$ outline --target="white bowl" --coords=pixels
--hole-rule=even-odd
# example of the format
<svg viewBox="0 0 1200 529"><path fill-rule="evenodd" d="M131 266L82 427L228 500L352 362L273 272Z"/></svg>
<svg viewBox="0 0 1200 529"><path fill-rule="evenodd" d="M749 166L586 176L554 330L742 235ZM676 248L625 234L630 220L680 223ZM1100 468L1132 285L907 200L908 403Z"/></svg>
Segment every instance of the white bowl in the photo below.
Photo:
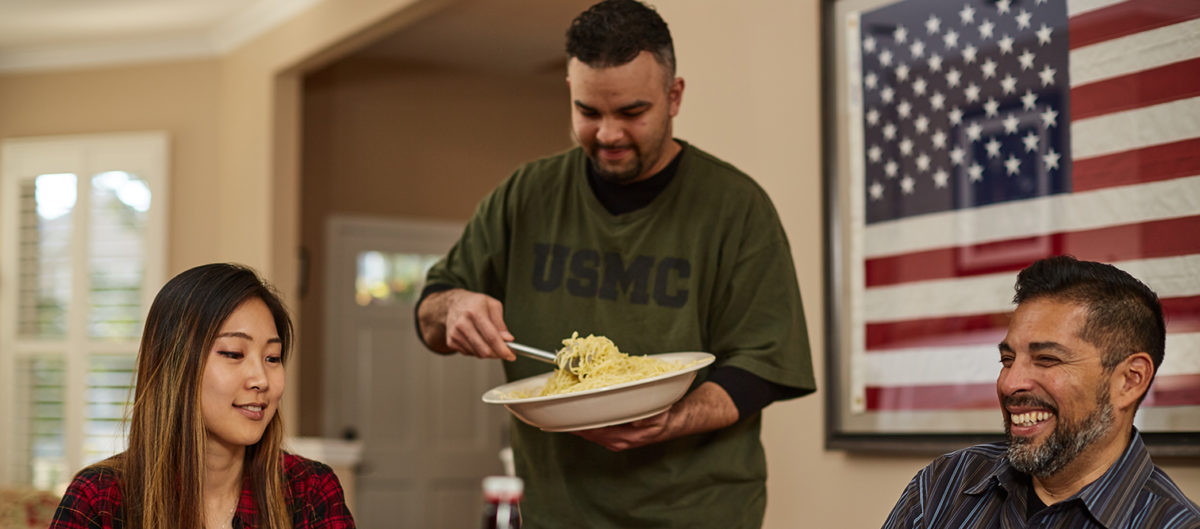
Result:
<svg viewBox="0 0 1200 529"><path fill-rule="evenodd" d="M657 414L666 410L686 393L698 370L712 363L715 358L712 354L701 352L678 352L651 355L651 357L690 365L681 370L643 379L600 388L558 395L523 398L504 398L515 392L535 393L541 390L552 373L546 373L508 383L492 389L483 394L482 400L487 403L504 405L512 414L524 422L546 431L561 432L587 429L625 423Z"/></svg>

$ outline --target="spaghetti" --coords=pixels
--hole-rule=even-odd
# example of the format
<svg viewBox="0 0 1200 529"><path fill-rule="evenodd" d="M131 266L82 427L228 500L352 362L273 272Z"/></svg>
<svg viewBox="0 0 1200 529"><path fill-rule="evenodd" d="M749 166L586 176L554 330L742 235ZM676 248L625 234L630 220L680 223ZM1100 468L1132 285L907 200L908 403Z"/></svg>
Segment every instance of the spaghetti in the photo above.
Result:
<svg viewBox="0 0 1200 529"><path fill-rule="evenodd" d="M556 395L600 388L631 381L639 380L679 370L686 367L679 362L668 361L644 356L632 356L620 352L613 342L606 337L590 335L581 339L575 331L570 338L563 340L564 347L556 353L556 362L558 367L550 377L538 396Z"/></svg>

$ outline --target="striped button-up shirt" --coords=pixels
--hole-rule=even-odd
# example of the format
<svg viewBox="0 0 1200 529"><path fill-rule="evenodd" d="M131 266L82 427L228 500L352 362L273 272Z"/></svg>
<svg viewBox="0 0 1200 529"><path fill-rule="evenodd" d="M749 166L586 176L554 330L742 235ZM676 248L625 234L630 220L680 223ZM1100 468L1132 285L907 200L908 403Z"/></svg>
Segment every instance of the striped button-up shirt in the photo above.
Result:
<svg viewBox="0 0 1200 529"><path fill-rule="evenodd" d="M1026 519L1027 501L1031 484L1029 476L1018 471L1009 464L1004 443L978 445L941 456L919 472L909 483L883 527L887 529L898 528L1103 528L1107 529L1144 528L1169 529L1200 529L1200 508L1186 497L1169 477L1152 462L1136 429L1127 450L1106 473L1068 499L1048 506Z"/></svg>

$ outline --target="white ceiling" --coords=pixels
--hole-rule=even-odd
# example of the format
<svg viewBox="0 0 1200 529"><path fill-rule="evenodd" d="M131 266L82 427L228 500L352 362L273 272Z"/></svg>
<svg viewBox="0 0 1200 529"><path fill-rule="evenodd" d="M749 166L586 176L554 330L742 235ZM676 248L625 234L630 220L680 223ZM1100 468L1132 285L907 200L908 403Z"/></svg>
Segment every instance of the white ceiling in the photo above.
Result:
<svg viewBox="0 0 1200 529"><path fill-rule="evenodd" d="M221 55L323 0L0 0L0 72L62 69ZM360 53L369 57L429 64L446 67L526 72L546 67L549 62L563 60L563 35L570 20L595 0L457 0L418 23L381 40Z"/></svg>
<svg viewBox="0 0 1200 529"><path fill-rule="evenodd" d="M59 69L178 58L210 56L226 52L306 9L319 0L0 0L0 71Z"/></svg>
<svg viewBox="0 0 1200 529"><path fill-rule="evenodd" d="M68 42L85 42L118 37L207 31L253 3L236 0L212 0L189 2L180 1L130 0L4 0L0 2L0 46L4 47L41 45Z"/></svg>

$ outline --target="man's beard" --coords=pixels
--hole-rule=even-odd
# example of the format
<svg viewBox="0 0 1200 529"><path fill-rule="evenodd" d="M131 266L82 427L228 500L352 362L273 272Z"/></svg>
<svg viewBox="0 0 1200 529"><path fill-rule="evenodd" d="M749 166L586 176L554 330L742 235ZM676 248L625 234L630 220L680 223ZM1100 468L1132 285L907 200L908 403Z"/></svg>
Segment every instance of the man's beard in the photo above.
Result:
<svg viewBox="0 0 1200 529"><path fill-rule="evenodd" d="M1052 476L1073 461L1076 457L1108 431L1114 419L1107 385L1104 385L1097 393L1097 410L1077 422L1063 422L1056 408L1034 398L1006 397L1003 401L1003 405L1035 405L1045 407L1053 412L1057 424L1054 429L1041 445L1035 445L1032 438L1014 437L1011 433L1011 419L1005 420L1005 431L1008 441L1007 456L1013 467L1019 471L1042 479Z"/></svg>
<svg viewBox="0 0 1200 529"><path fill-rule="evenodd" d="M643 146L632 140L627 145L617 144L604 144L594 141L588 148L572 130L571 134L576 143L583 146L591 167L598 178L610 183L623 185L637 180L648 167L652 167L659 162L659 158L667 141L672 141L668 126L664 124L662 136L650 144ZM631 148L633 156L629 167L622 170L614 170L601 164L598 154L602 148Z"/></svg>
<svg viewBox="0 0 1200 529"><path fill-rule="evenodd" d="M633 157L631 166L623 170L611 170L601 165L597 153L600 149L614 146L608 146L595 144L591 152L588 153L589 161L596 176L605 181L616 184L626 184L636 179L644 170L642 153L638 145L635 143L625 147L632 150Z"/></svg>

